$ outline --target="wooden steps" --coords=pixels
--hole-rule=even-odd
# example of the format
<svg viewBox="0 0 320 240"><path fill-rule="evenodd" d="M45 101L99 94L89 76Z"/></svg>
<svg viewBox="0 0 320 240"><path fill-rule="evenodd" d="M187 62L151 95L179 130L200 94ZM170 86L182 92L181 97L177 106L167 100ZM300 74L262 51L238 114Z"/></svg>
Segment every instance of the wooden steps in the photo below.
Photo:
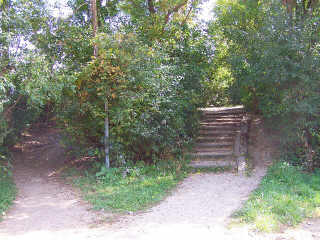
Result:
<svg viewBox="0 0 320 240"><path fill-rule="evenodd" d="M216 166L219 163L224 163L221 165L230 165L234 164L233 159L233 147L236 135L240 130L240 125L244 114L244 110L242 106L235 107L209 108L204 108L200 109L201 113L202 113L199 131L196 143L192 155L194 159L190 166L202 165L201 166L211 163Z"/></svg>

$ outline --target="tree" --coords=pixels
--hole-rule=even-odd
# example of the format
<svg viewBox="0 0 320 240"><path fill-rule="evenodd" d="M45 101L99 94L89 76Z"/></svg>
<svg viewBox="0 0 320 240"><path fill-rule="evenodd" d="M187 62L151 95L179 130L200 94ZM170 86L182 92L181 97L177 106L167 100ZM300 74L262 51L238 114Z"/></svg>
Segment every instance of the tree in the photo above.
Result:
<svg viewBox="0 0 320 240"><path fill-rule="evenodd" d="M318 49L319 43L319 24L315 23L319 21L318 9L313 9L312 14L304 15L298 15L297 8L301 3L297 3L296 8L288 13L281 3L271 2L258 2L252 1L244 3L240 1L223 1L224 6L220 4L216 10L217 18L213 25L214 34L218 34L221 41L218 46L218 52L227 51L222 63L228 66L234 80L232 90L237 98L233 101L244 103L250 111L262 114L272 127L281 131L281 138L285 151L291 154L291 158L296 159L309 168L319 165L319 134L320 124L318 120L319 112L319 53ZM223 41L227 43L224 46Z"/></svg>
<svg viewBox="0 0 320 240"><path fill-rule="evenodd" d="M303 16L312 15L312 14L315 8L316 9L319 2L318 0L304 0L300 1L294 0L282 0L282 4L284 4L287 8L288 13L292 16L294 13L297 17L298 15Z"/></svg>
<svg viewBox="0 0 320 240"><path fill-rule="evenodd" d="M135 1L124 0L120 6L123 11L129 15L132 22L135 27L136 25L136 30L143 39L150 42L157 40L172 38L175 34L175 32L185 24L191 22L197 10L197 7L201 1L199 0L166 0L162 1L146 0L133 0Z"/></svg>
<svg viewBox="0 0 320 240"><path fill-rule="evenodd" d="M47 14L42 1L30 1L20 0L18 1L2 1L0 8L0 15L1 19L0 28L1 35L0 42L0 88L2 92L0 106L2 126L7 126L8 130L2 132L6 133L2 137L3 139L7 138L9 131L11 136L13 136L29 121L27 111L27 94L23 86L28 82L28 73L30 73L30 68L26 70L27 58L28 54L32 51L31 47L36 37L38 32L48 20ZM27 114L25 119L15 117L13 116L19 112Z"/></svg>
<svg viewBox="0 0 320 240"><path fill-rule="evenodd" d="M211 54L209 41L200 28L192 24L192 18L196 10L197 1L184 1L172 0L165 2L145 1L144 17L140 9L134 8L134 4L143 4L142 1L131 2L126 5L119 1L73 0L68 3L73 10L73 14L66 18L50 18L44 5L35 10L36 16L31 18L32 26L27 25L19 36L28 41L28 45L14 66L15 70L4 76L8 83L3 89L10 99L5 105L5 109L22 109L15 103L23 103L23 108L39 116L44 108L54 109L58 123L66 129L70 138L75 140L74 148L79 147L75 152L93 155L101 160L105 154L107 167L109 166L108 151L113 165L131 161L135 162L142 161L151 163L158 160L178 158L182 150L191 139L196 130L197 120L197 109L204 101L202 86L208 73L208 60ZM29 9L43 2L19 0L14 2L19 10L25 4L31 4ZM11 82L14 87L14 97L10 95ZM147 23L154 23L150 29ZM14 116L15 121L21 118ZM119 13L120 9L127 11Z"/></svg>
<svg viewBox="0 0 320 240"><path fill-rule="evenodd" d="M25 1L27 0L18 0L12 1L8 0L0 1L0 103L0 170L1 174L8 172L8 146L14 144L19 135L26 125L38 118L42 111L43 104L35 104L36 100L39 102L48 96L44 95L37 99L37 95L30 96L30 89L35 93L39 90L35 85L29 88L36 77L43 77L44 74L36 76L33 75L37 70L38 65L35 60L39 57L37 50L33 48L38 35L44 29L43 26L49 22L48 14L44 6L44 2L37 0ZM42 68L42 73L48 69ZM42 62L43 66L47 63Z"/></svg>
<svg viewBox="0 0 320 240"><path fill-rule="evenodd" d="M105 120L105 124L104 129L105 127L104 135L105 161L106 168L109 168L110 166L109 151L109 131L108 106L108 102L107 97L106 95L105 110L105 115L106 113ZM93 37L94 39L97 35L98 27L97 15L98 17L97 10L97 5L96 0L92 0L90 1L91 11L92 21ZM93 44L94 52L94 57L97 58L98 56L98 47L96 43Z"/></svg>

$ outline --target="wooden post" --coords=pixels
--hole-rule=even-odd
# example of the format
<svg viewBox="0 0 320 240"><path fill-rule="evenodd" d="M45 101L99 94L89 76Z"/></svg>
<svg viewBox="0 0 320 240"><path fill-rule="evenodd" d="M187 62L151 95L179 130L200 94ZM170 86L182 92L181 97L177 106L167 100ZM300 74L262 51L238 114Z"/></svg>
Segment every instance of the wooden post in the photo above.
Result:
<svg viewBox="0 0 320 240"><path fill-rule="evenodd" d="M246 116L244 116L240 124L240 131L237 133L234 144L234 155L237 167L237 171L241 173L244 173L247 168L248 150L248 138L250 119Z"/></svg>
<svg viewBox="0 0 320 240"><path fill-rule="evenodd" d="M109 127L108 110L108 102L106 99L105 106L105 114L106 112L105 121L105 134L104 138L105 150L105 164L106 168L110 168L109 150Z"/></svg>

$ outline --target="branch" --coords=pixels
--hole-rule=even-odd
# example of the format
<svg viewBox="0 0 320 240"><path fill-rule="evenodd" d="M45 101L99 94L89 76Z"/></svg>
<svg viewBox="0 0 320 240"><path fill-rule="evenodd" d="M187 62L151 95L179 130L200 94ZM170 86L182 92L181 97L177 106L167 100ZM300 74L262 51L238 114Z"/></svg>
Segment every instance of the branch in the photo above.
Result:
<svg viewBox="0 0 320 240"><path fill-rule="evenodd" d="M148 0L148 7L150 14L155 14L155 12L156 12L154 7L153 0Z"/></svg>
<svg viewBox="0 0 320 240"><path fill-rule="evenodd" d="M23 96L24 95L19 95L19 96L13 105L12 105L4 112L4 116L7 117L10 112L19 102Z"/></svg>
<svg viewBox="0 0 320 240"><path fill-rule="evenodd" d="M192 10L192 6L191 6L184 20L183 20L181 25L184 25L189 17Z"/></svg>
<svg viewBox="0 0 320 240"><path fill-rule="evenodd" d="M166 25L169 21L169 19L172 13L180 11L179 10L179 9L186 5L188 2L188 0L185 1L175 6L173 9L169 10L165 18L165 23Z"/></svg>
<svg viewBox="0 0 320 240"><path fill-rule="evenodd" d="M89 4L85 2L85 3L82 4L77 8L73 11L75 13L79 11L81 7L82 8L84 5L88 5Z"/></svg>

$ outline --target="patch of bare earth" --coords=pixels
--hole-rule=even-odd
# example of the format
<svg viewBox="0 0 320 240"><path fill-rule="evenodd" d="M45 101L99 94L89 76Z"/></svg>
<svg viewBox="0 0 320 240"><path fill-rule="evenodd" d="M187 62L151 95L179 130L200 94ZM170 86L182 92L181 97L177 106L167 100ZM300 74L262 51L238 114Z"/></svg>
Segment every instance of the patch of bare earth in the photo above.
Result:
<svg viewBox="0 0 320 240"><path fill-rule="evenodd" d="M261 165L255 169L250 177L242 176L232 173L203 173L191 175L182 182L173 193L162 202L147 211L122 217L114 221L115 216L109 213L100 213L92 211L87 203L83 202L77 192L57 177L50 177L54 171L65 164L65 152L59 144L59 131L52 128L44 128L26 132L20 144L16 146L14 166L14 176L19 192L14 205L0 224L0 240L24 240L31 239L60 240L78 240L91 239L96 240L109 239L113 240L138 239L144 240L159 239L277 239L300 239L298 238L288 238L288 233L269 235L263 235L252 232L246 227L228 229L229 216L241 206L251 192L256 188L266 171L266 167Z"/></svg>
<svg viewBox="0 0 320 240"><path fill-rule="evenodd" d="M66 158L64 150L59 143L61 138L58 129L44 127L34 129L27 131L23 134L21 142L14 147L14 179L18 189L18 194L13 206L0 224L0 239L36 239L38 235L47 239L65 239L65 232L74 233L81 229L89 227L100 221L101 216L89 210L90 206L81 200L80 195L73 190L70 185L63 183L61 179L56 177L50 177L54 171L63 166Z"/></svg>

